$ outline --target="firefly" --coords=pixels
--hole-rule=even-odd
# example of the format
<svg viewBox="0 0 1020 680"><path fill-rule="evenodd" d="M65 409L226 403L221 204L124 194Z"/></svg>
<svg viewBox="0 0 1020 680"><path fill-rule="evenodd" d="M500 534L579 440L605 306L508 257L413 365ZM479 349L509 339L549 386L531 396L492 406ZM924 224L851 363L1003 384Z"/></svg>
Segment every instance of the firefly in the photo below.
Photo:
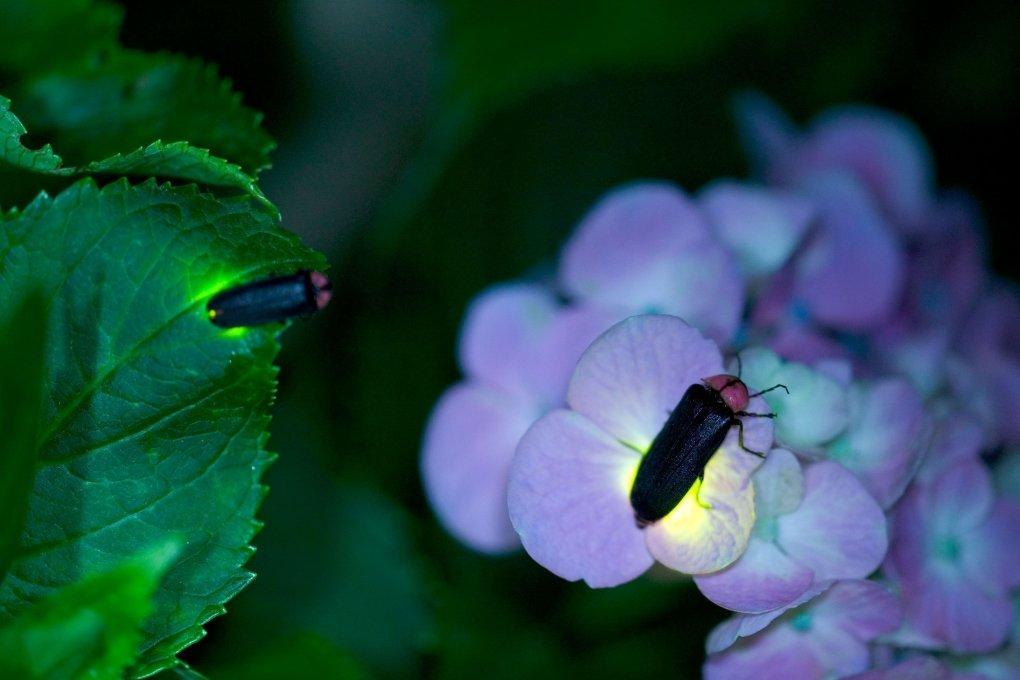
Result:
<svg viewBox="0 0 1020 680"><path fill-rule="evenodd" d="M789 391L784 385L776 385L753 395L738 376L721 374L706 378L688 388L656 437L640 465L629 497L639 527L647 526L666 516L677 506L695 482L703 477L705 466L721 445L732 426L737 426L739 431L739 446L751 454L764 458L765 453L748 449L743 443L743 417L775 418L775 413L750 413L745 410L751 398L779 388Z"/></svg>
<svg viewBox="0 0 1020 680"><path fill-rule="evenodd" d="M213 324L225 328L251 326L283 321L290 318L309 315L323 309L331 299L333 285L324 274L314 271L303 270L294 274L269 278L238 286L219 293L210 300L207 307L209 317Z"/></svg>

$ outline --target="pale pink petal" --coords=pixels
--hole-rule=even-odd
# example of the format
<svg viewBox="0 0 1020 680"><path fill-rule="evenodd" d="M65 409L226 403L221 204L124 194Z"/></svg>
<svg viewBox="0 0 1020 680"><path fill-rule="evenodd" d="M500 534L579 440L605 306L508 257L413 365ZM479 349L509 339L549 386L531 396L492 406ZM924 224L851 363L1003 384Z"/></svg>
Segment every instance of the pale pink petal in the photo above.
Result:
<svg viewBox="0 0 1020 680"><path fill-rule="evenodd" d="M532 363L547 328L556 316L557 306L552 293L544 287L532 284L514 283L494 286L479 295L470 305L461 330L459 345L459 357L462 368L467 375L507 391L528 395L534 392L527 369Z"/></svg>
<svg viewBox="0 0 1020 680"><path fill-rule="evenodd" d="M555 410L532 425L521 441L511 468L508 495L510 519L528 553L540 564L566 580L583 580L593 587L614 586L636 578L654 562L645 547L642 531L637 527L629 499L629 491L640 460L640 454L622 445L580 414L564 410Z"/></svg>
<svg viewBox="0 0 1020 680"><path fill-rule="evenodd" d="M893 631L899 626L902 619L902 607L900 602L888 589L873 581L856 579L839 581L809 606L813 617L833 621L860 640L866 642Z"/></svg>
<svg viewBox="0 0 1020 680"><path fill-rule="evenodd" d="M888 542L885 518L881 509L853 475L838 464L830 462L819 462L808 466L805 472L806 495L797 510L778 519L778 544L793 560L811 569L819 580L857 578L867 577L880 565L886 553Z"/></svg>
<svg viewBox="0 0 1020 680"><path fill-rule="evenodd" d="M511 461L518 441L538 415L528 403L510 395L469 383L462 383L449 389L438 402L430 418L425 434L421 464L424 486L431 505L446 529L464 543L479 551L494 553L516 548L520 543L510 524L506 509L506 485Z"/></svg>
<svg viewBox="0 0 1020 680"><path fill-rule="evenodd" d="M903 585L903 598L906 616L911 625L923 634L941 641L951 650L958 653L974 653L991 651L1001 645L1008 635L1013 616L1013 605L1003 593L991 594L946 564L927 570L924 578L913 584L905 581Z"/></svg>
<svg viewBox="0 0 1020 680"><path fill-rule="evenodd" d="M859 331L872 328L888 319L899 299L904 277L902 256L898 243L890 228L874 208L865 194L844 175L828 175L803 178L805 191L815 200L819 213L819 230L797 262L793 301L802 301L810 311L811 316L821 324L844 330Z"/></svg>
<svg viewBox="0 0 1020 680"><path fill-rule="evenodd" d="M650 315L630 318L614 326L591 345L581 358L570 382L567 399L572 409L584 415L619 440L640 451L646 451L673 409L690 385L722 372L722 360L716 345L677 317Z"/></svg>
<svg viewBox="0 0 1020 680"><path fill-rule="evenodd" d="M830 588L832 582L813 584L793 602L778 608L758 614L739 614L731 617L716 626L709 634L706 641L706 653L715 654L731 647L738 639L752 636L763 630L785 613L813 600Z"/></svg>
<svg viewBox="0 0 1020 680"><path fill-rule="evenodd" d="M707 680L822 680L827 676L827 670L816 657L805 649L800 635L786 626L778 630L749 639L726 651L709 657L703 667L703 677Z"/></svg>
<svg viewBox="0 0 1020 680"><path fill-rule="evenodd" d="M934 197L934 184L931 154L922 135L912 123L893 113L869 107L855 106L833 109L814 121L793 162L801 173L836 168L851 172L875 195L885 211L906 231L916 230Z"/></svg>
<svg viewBox="0 0 1020 680"><path fill-rule="evenodd" d="M980 461L958 463L949 468L922 491L926 500L925 506L932 532L941 535L953 535L970 530L983 522L990 512L994 499L994 492L990 473Z"/></svg>
<svg viewBox="0 0 1020 680"><path fill-rule="evenodd" d="M751 536L747 549L735 563L720 571L695 577L695 582L703 594L717 605L733 611L748 613L760 613L784 606L795 600L806 591L813 581L813 571L788 558L774 543Z"/></svg>
<svg viewBox="0 0 1020 680"><path fill-rule="evenodd" d="M719 341L728 341L736 329L743 306L743 282L735 258L718 242L698 208L677 188L669 184L648 182L612 191L586 216L565 248L561 259L560 280L565 292L577 299L625 310L629 313L662 313L676 315Z"/></svg>
<svg viewBox="0 0 1020 680"><path fill-rule="evenodd" d="M916 475L916 479L923 483L929 483L935 480L948 468L958 463L977 461L985 437L979 425L967 415L952 411L940 417L935 426L931 445Z"/></svg>
<svg viewBox="0 0 1020 680"><path fill-rule="evenodd" d="M995 502L989 515L982 524L960 536L962 566L966 577L977 583L990 582L1001 587L1003 591L1020 586L1020 503L1010 500L1000 499Z"/></svg>
<svg viewBox="0 0 1020 680"><path fill-rule="evenodd" d="M531 384L536 386L536 393L550 406L561 406L565 400L567 385L580 357L590 344L622 318L615 310L597 306L581 305L561 308L548 326L527 366Z"/></svg>
<svg viewBox="0 0 1020 680"><path fill-rule="evenodd" d="M858 386L850 390L851 419L846 433L829 447L828 455L855 473L884 508L888 508L899 498L919 467L930 440L930 426L920 396L905 379L885 379L869 386Z"/></svg>
<svg viewBox="0 0 1020 680"><path fill-rule="evenodd" d="M744 381L751 389L762 390L777 384L786 385L790 393L776 389L764 396L770 410L777 414L775 422L777 443L799 452L812 449L834 438L845 428L849 415L849 409L846 388L835 380L803 364L783 361L773 352L759 347L741 353Z"/></svg>
<svg viewBox="0 0 1020 680"><path fill-rule="evenodd" d="M755 490L755 509L759 521L774 518L794 511L800 505L805 493L804 476L797 458L789 451L782 449L774 449L768 453L765 461L755 472L752 478Z"/></svg>
<svg viewBox="0 0 1020 680"><path fill-rule="evenodd" d="M656 560L675 570L692 574L703 574L719 570L733 563L745 551L754 522L754 495L750 475L761 460L740 449L733 440L737 432L731 431L725 443L710 460L705 469L704 482L695 486L669 515L644 529L648 549Z"/></svg>
<svg viewBox="0 0 1020 680"><path fill-rule="evenodd" d="M653 309L659 312L678 316L718 342L725 345L730 343L739 325L745 302L743 277L733 254L713 239L704 241L688 249L674 260L673 284L668 291L669 296L658 303L634 308L635 312Z"/></svg>
<svg viewBox="0 0 1020 680"><path fill-rule="evenodd" d="M804 653L812 655L829 673L831 677L841 677L866 670L870 665L870 656L867 644L841 625L840 621L813 615L810 629L803 634L804 644Z"/></svg>
<svg viewBox="0 0 1020 680"><path fill-rule="evenodd" d="M691 247L709 237L708 227L696 206L676 187L664 182L648 182L623 187L610 192L584 217L564 249L560 265L560 283L568 294L593 301L619 305L629 309L669 295L673 282L673 261Z"/></svg>
<svg viewBox="0 0 1020 680"><path fill-rule="evenodd" d="M846 680L961 680L945 665L931 656L921 655L902 661L891 667L873 670L851 676Z"/></svg>
<svg viewBox="0 0 1020 680"><path fill-rule="evenodd" d="M785 263L806 233L813 216L813 208L810 203L787 192L728 180L722 180L713 183L700 192L699 201L722 242L736 255L746 276L759 277L771 274Z"/></svg>

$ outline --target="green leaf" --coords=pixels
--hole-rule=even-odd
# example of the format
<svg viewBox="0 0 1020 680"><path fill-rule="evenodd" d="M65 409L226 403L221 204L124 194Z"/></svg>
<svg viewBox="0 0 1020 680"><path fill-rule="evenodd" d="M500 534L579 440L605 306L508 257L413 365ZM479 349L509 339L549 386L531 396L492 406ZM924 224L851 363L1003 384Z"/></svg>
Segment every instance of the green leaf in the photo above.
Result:
<svg viewBox="0 0 1020 680"><path fill-rule="evenodd" d="M152 611L152 598L161 579L180 552L180 543L171 540L131 558L104 572L87 575L81 580L63 587L26 610L0 631L0 677L55 680L84 678L103 679L121 678L124 670L134 662L142 636L139 627Z"/></svg>
<svg viewBox="0 0 1020 680"><path fill-rule="evenodd" d="M243 106L228 80L221 78L214 67L197 60L177 55L145 53L116 49L56 72L23 82L8 94L16 103L19 116L33 135L50 143L69 164L79 166L118 154L129 154L160 139L168 143L182 141L241 166L249 175L269 166L268 155L275 144L261 127L261 115Z"/></svg>
<svg viewBox="0 0 1020 680"><path fill-rule="evenodd" d="M269 407L274 396L279 326L224 330L210 324L204 306L216 291L271 273L323 267L323 261L245 197L221 198L150 181L133 187L123 179L100 189L90 180L82 180L53 199L42 196L0 227L0 313L29 286L45 286L50 325L38 469L22 540L23 548L0 588L0 619L12 616L54 589L109 566L136 548L176 534L185 537L185 551L155 596L155 614L147 621L138 674L170 666L175 653L202 636L201 624L224 611L222 605L253 578L242 566L251 554L249 542L257 527L253 515L264 493L259 477L272 458L264 449Z"/></svg>
<svg viewBox="0 0 1020 680"><path fill-rule="evenodd" d="M89 163L77 171L86 174L105 174L186 179L208 187L234 188L246 191L270 209L275 209L258 187L255 180L237 165L211 155L208 150L193 147L186 142L174 142L167 144L157 141L145 147L126 154L118 154L106 159Z"/></svg>
<svg viewBox="0 0 1020 680"><path fill-rule="evenodd" d="M17 547L24 520L36 464L36 439L42 394L43 368L43 354L46 312L41 292L33 289L14 307L11 315L0 326L0 430L3 434L0 438L0 581L2 581Z"/></svg>
<svg viewBox="0 0 1020 680"><path fill-rule="evenodd" d="M67 174L66 170L61 168L62 162L61 158L55 154L48 143L39 150L30 149L21 142L22 138L27 132L24 126L10 109L10 100L0 95L0 160L16 167L37 172Z"/></svg>
<svg viewBox="0 0 1020 680"><path fill-rule="evenodd" d="M192 181L207 187L242 190L253 196L274 214L276 209L261 192L254 179L236 165L210 154L207 150L194 147L186 142L163 143L158 141L126 154L116 154L108 158L90 162L81 167L62 167L62 160L47 143L41 150L31 150L24 146L20 139L28 132L10 109L10 101L0 95L0 161L32 172L61 177L89 174L168 178Z"/></svg>
<svg viewBox="0 0 1020 680"><path fill-rule="evenodd" d="M115 4L90 0L0 0L0 76L0 85L9 77L47 70L55 66L82 58L114 43L121 23L122 10Z"/></svg>

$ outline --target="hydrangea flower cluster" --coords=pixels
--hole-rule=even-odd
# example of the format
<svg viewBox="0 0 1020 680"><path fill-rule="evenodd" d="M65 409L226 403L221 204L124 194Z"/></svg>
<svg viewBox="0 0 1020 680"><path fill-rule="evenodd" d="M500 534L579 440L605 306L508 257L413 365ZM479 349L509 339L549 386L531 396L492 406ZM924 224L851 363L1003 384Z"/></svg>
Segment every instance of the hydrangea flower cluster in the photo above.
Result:
<svg viewBox="0 0 1020 680"><path fill-rule="evenodd" d="M506 283L483 293L468 310L458 349L465 379L442 395L430 419L423 446L422 473L429 500L449 532L472 549L495 554L522 547L538 563L563 578L606 588L637 578L656 562L690 576L707 599L735 613L707 639L706 678L1020 678L1020 349L1020 297L984 265L981 215L965 193L937 189L930 152L918 130L898 115L861 106L829 110L801 130L760 95L739 101L738 121L754 170L754 179L714 181L693 196L666 182L640 182L612 190L589 211L564 247L553 281ZM739 393L719 446L674 507L654 522L636 521L633 495L639 471L694 385L738 385L752 394Z"/></svg>

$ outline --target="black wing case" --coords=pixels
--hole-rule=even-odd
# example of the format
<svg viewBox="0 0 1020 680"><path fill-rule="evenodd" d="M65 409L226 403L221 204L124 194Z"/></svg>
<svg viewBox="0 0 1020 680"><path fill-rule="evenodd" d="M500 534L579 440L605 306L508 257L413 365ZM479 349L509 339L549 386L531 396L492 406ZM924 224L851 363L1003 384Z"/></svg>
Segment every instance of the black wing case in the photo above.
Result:
<svg viewBox="0 0 1020 680"><path fill-rule="evenodd" d="M293 317L311 314L317 310L314 286L311 281L309 272L303 271L296 274L266 279L237 287L218 294L207 304L213 324L223 327L251 326L280 321Z"/></svg>
<svg viewBox="0 0 1020 680"><path fill-rule="evenodd" d="M629 498L639 523L646 524L657 521L672 511L703 472L705 465L724 440L732 422L733 415L713 391L701 384L693 384L686 392L655 439L641 463Z"/></svg>

